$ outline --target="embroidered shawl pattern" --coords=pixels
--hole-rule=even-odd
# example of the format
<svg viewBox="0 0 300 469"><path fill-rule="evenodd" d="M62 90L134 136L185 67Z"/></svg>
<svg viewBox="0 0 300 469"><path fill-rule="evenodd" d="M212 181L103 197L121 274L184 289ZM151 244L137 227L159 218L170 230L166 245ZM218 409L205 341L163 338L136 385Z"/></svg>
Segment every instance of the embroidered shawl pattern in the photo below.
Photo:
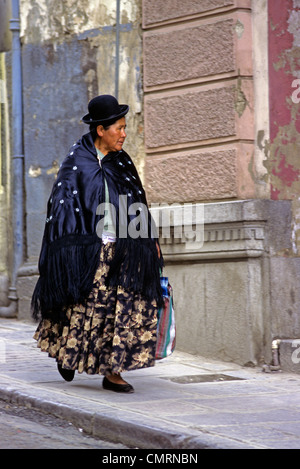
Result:
<svg viewBox="0 0 300 469"><path fill-rule="evenodd" d="M100 208L105 202L105 178L108 185L110 202L115 209L116 219L116 233L115 254L111 265L107 283L111 286L121 285L125 288L142 293L147 297L156 300L161 306L160 270L163 266L163 260L158 243L154 222L148 209L145 193L133 161L124 150L106 155L99 164L95 147L90 132L74 144L61 166L48 201L46 221L39 261L39 278L32 297L32 315L37 320L41 318L64 319L67 306L85 302L92 288L95 273L99 264L100 252L102 242L101 233L101 224L104 214ZM130 226L134 227L134 236L129 236Z"/></svg>

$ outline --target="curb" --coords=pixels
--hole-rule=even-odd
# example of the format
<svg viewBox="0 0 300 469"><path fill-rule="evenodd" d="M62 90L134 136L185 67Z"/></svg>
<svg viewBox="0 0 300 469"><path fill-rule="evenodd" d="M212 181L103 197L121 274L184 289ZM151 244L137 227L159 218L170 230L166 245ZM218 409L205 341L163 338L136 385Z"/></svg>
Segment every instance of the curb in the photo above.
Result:
<svg viewBox="0 0 300 469"><path fill-rule="evenodd" d="M69 422L89 435L110 442L122 444L130 449L184 449L188 450L197 449L247 449L245 445L233 440L224 439L216 435L202 433L201 437L179 432L159 429L145 423L138 424L107 416L52 401L38 398L24 392L21 392L9 387L4 388L0 388L0 399L6 402L23 406L37 410L45 414L49 414ZM251 445L248 449L254 449Z"/></svg>

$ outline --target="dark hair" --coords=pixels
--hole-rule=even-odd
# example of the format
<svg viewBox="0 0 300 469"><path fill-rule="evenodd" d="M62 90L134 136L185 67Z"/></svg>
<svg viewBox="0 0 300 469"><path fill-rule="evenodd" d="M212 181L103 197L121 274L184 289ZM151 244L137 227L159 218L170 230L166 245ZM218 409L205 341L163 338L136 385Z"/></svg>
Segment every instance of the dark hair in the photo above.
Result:
<svg viewBox="0 0 300 469"><path fill-rule="evenodd" d="M98 134L97 133L97 127L100 125L102 125L104 129L104 130L108 130L108 129L112 124L118 120L119 119L114 119L110 121L109 121L105 124L93 123L89 125L89 129L93 139L95 142L95 138L96 140Z"/></svg>
<svg viewBox="0 0 300 469"><path fill-rule="evenodd" d="M89 128L93 141L95 141L97 136L97 126L94 124L90 124Z"/></svg>

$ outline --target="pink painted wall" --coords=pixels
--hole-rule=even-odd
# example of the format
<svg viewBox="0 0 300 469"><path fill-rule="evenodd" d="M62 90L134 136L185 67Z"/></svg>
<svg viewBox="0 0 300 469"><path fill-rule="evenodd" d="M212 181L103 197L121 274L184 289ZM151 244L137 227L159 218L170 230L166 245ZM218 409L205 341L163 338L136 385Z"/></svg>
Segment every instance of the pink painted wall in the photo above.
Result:
<svg viewBox="0 0 300 469"><path fill-rule="evenodd" d="M271 198L275 200L288 199L297 200L299 196L300 158L300 103L294 102L297 95L293 82L300 77L300 34L299 30L300 14L300 2L296 0L269 0L268 4L269 12L269 89L270 109L270 153L267 165L270 173L271 187Z"/></svg>

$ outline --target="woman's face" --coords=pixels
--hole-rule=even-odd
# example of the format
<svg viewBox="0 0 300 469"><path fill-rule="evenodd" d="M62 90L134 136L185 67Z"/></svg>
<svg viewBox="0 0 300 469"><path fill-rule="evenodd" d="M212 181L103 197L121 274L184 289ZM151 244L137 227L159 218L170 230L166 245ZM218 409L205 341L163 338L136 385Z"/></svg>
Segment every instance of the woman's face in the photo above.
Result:
<svg viewBox="0 0 300 469"><path fill-rule="evenodd" d="M117 151L121 150L125 140L126 136L125 130L126 128L126 124L125 117L123 117L117 121L113 124L106 130L101 125L97 127L97 132L100 139L99 145L98 147L103 154L105 155L110 152Z"/></svg>

